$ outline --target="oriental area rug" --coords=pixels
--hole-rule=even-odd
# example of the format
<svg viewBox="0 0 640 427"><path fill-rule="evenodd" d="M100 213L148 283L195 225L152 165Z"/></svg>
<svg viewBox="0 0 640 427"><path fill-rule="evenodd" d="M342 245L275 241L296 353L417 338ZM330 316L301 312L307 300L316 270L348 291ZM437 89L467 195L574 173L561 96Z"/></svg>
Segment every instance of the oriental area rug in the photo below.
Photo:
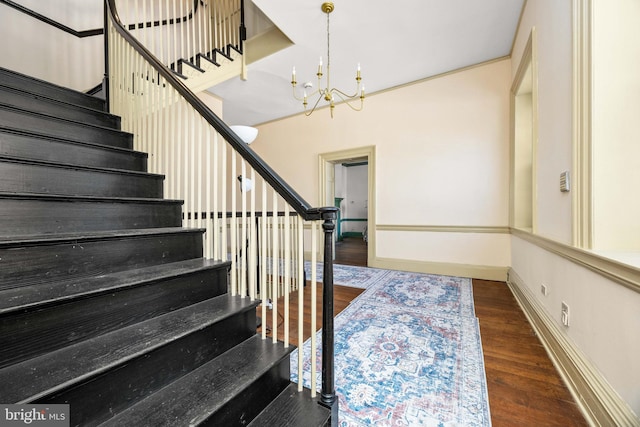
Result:
<svg viewBox="0 0 640 427"><path fill-rule="evenodd" d="M334 264L334 284L360 288L366 288L383 279L388 275L396 272L393 271L381 269ZM316 276L317 282L322 282L323 276L323 263L317 263ZM307 279L311 280L311 263L306 261L304 265Z"/></svg>
<svg viewBox="0 0 640 427"><path fill-rule="evenodd" d="M343 427L372 426L486 427L491 425L481 342L478 322L474 314L471 279L382 270L377 279L367 285L366 290L335 318L335 365L336 391L339 401L339 425ZM310 388L310 341L303 343L303 384ZM291 356L292 381L297 382L298 348ZM318 332L317 384L319 388L321 367L321 332Z"/></svg>

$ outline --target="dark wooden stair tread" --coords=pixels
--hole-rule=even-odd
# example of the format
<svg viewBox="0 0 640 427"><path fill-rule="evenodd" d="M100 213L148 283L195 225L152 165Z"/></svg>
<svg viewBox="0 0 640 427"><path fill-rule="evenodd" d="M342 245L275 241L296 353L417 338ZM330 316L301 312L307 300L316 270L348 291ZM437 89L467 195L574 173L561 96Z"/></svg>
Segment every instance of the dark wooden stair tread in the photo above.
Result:
<svg viewBox="0 0 640 427"><path fill-rule="evenodd" d="M108 113L104 111L67 102L44 95L33 92L28 89L19 89L6 85L0 84L0 93L2 93L2 103L31 111L52 114L70 119L81 118L88 123L120 129L120 117Z"/></svg>
<svg viewBox="0 0 640 427"><path fill-rule="evenodd" d="M253 421L248 424L249 427L317 427L329 425L331 413L329 409L319 404L319 393L316 398L311 398L311 391L305 388L299 393L297 384L291 383L286 389L281 392L279 396L266 407Z"/></svg>
<svg viewBox="0 0 640 427"><path fill-rule="evenodd" d="M311 398L308 389L301 393L289 382L289 355L294 348L255 335L257 301L227 294L230 262L203 259L203 229L183 229L183 200L163 199L163 175L146 173L149 155L133 150L133 134L120 130L120 118L107 112L103 100L0 68L0 174L7 178L0 188L0 255L4 267L0 275L0 328L5 338L0 350L0 403L70 403L73 425L155 426L160 425L245 425L253 420L253 426L325 426L331 412ZM217 54L231 59L229 53L215 49L209 57L196 57L179 65L198 69L201 60L216 63Z"/></svg>
<svg viewBox="0 0 640 427"><path fill-rule="evenodd" d="M39 230L32 234L0 235L0 257L3 267L0 273L0 290L16 288L57 281L70 280L81 277L87 277L197 258L202 258L202 251L204 228L184 228L179 225L162 228L107 229L100 231L42 234Z"/></svg>
<svg viewBox="0 0 640 427"><path fill-rule="evenodd" d="M63 99L68 102L78 105L81 105L98 110L105 110L105 100L71 89L64 87L39 79L4 68L0 67L0 82L5 85L18 89L25 89L31 92L59 99Z"/></svg>
<svg viewBox="0 0 640 427"><path fill-rule="evenodd" d="M205 421L243 390L251 387L254 380L279 363L289 355L294 347L285 348L281 342L273 343L271 339L263 340L260 336L256 335L198 368L107 421L101 426L158 426L162 425L173 426L195 426Z"/></svg>
<svg viewBox="0 0 640 427"><path fill-rule="evenodd" d="M163 179L166 177L162 174L158 174L147 172L136 171L105 167L100 167L79 165L60 162L54 162L45 160L24 158L22 157L7 155L2 155L0 152L0 162L6 162L55 168L104 173L123 175L128 175L138 177L152 177L158 179Z"/></svg>
<svg viewBox="0 0 640 427"><path fill-rule="evenodd" d="M132 148L133 140L133 134L109 127L86 123L82 121L62 118L55 115L35 112L0 103L0 127L16 130L26 129L43 134L75 141L84 141L126 148Z"/></svg>
<svg viewBox="0 0 640 427"><path fill-rule="evenodd" d="M142 229L109 230L105 231L84 232L72 233L73 232L50 234L38 234L7 236L0 236L0 249L3 247L12 247L29 245L48 244L54 244L68 242L75 242L80 243L90 241L110 239L119 239L138 236L143 236L167 234L184 233L203 232L205 229L193 228L168 227L164 228Z"/></svg>
<svg viewBox="0 0 640 427"><path fill-rule="evenodd" d="M19 137L39 139L49 141L53 141L78 146L85 146L102 149L108 151L124 153L146 158L148 157L148 153L137 151L130 148L101 144L97 142L91 142L65 139L65 138L31 130L9 128L0 126L0 137L4 134ZM2 142L2 138L0 138L0 142Z"/></svg>
<svg viewBox="0 0 640 427"><path fill-rule="evenodd" d="M0 199L15 199L30 200L53 201L86 202L128 203L157 204L171 204L182 205L185 201L174 199L146 198L130 197L112 197L90 196L55 195L49 194L14 193L13 193L0 192Z"/></svg>
<svg viewBox="0 0 640 427"><path fill-rule="evenodd" d="M80 118L78 119L60 117L59 115L51 113L35 111L25 108L17 106L14 106L0 102L0 106L6 113L13 112L11 113L23 114L29 116L47 118L59 122L65 123L69 126L75 125L83 127L92 128L105 131L114 135L132 135L131 133L106 125L87 123Z"/></svg>
<svg viewBox="0 0 640 427"><path fill-rule="evenodd" d="M90 296L148 284L160 280L187 275L199 271L207 269L224 268L230 263L220 261L206 260L202 258L197 258L189 260L158 265L132 270L127 270L91 277L81 277L70 280L41 284L4 290L0 292L0 315L5 315L12 312L37 309L41 307L64 302L72 299L85 298Z"/></svg>
<svg viewBox="0 0 640 427"><path fill-rule="evenodd" d="M161 198L163 194L163 175L134 171L121 170L109 168L89 167L37 160L24 159L0 155L0 174L6 177L0 184L0 191L7 192L19 192L37 194L82 195L110 197L140 197Z"/></svg>
<svg viewBox="0 0 640 427"><path fill-rule="evenodd" d="M4 384L0 392L0 402L27 403L46 396L119 366L167 344L179 338L200 330L207 325L213 324L240 311L247 311L255 308L258 302L244 298L222 295L150 319L127 327L92 338L35 358L0 369L0 384Z"/></svg>

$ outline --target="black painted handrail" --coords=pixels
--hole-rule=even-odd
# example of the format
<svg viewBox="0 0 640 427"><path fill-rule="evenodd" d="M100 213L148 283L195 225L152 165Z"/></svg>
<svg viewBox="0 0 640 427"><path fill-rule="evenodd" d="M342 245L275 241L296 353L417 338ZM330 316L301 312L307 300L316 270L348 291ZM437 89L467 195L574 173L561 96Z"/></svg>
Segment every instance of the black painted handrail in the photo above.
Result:
<svg viewBox="0 0 640 427"><path fill-rule="evenodd" d="M9 0L0 0L0 4L4 4L43 22L61 30L77 37L82 38L91 36L102 35L105 31L101 28L88 30L78 31L67 26L52 19L38 13L26 7Z"/></svg>
<svg viewBox="0 0 640 427"><path fill-rule="evenodd" d="M234 148L249 164L253 169L257 171L286 202L305 220L318 220L322 219L320 208L313 208L245 143L203 102L188 89L184 83L178 79L170 69L159 61L151 52L126 30L119 17L114 0L106 0L109 13L117 31L140 55L144 57L169 84Z"/></svg>
<svg viewBox="0 0 640 427"><path fill-rule="evenodd" d="M0 4L4 4L17 10L25 14L79 38L101 35L105 33L103 28L78 31L28 8L9 0L0 0ZM182 17L167 19L160 21L151 21L135 24L129 24L128 29L131 30L138 28L146 28L183 22L192 19L197 10L201 0L194 0L194 4L193 8L186 16Z"/></svg>
<svg viewBox="0 0 640 427"><path fill-rule="evenodd" d="M179 23L189 20L191 20L197 11L198 6L203 0L193 0L194 4L193 9L186 16L182 17L167 19L160 21L150 21L145 23L131 24L128 25L128 29L131 30L143 28L158 27L156 26Z"/></svg>
<svg viewBox="0 0 640 427"><path fill-rule="evenodd" d="M163 64L125 29L119 18L115 0L106 0L109 16L117 32L167 81L232 147L288 203L304 220L321 220L324 234L323 287L322 346L322 383L319 403L331 410L331 427L338 427L338 408L339 404L335 391L334 354L334 320L333 275L333 235L338 208L334 206L313 208L246 144L212 111L179 80L168 67Z"/></svg>

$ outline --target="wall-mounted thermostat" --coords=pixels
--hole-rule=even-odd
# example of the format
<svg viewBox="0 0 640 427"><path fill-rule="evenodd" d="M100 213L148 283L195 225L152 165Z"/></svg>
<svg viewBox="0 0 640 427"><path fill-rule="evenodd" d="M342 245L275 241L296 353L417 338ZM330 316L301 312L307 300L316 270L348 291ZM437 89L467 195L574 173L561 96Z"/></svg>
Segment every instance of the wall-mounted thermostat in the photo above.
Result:
<svg viewBox="0 0 640 427"><path fill-rule="evenodd" d="M569 171L565 171L561 173L560 178L560 191L563 192L569 192L570 190L570 176Z"/></svg>

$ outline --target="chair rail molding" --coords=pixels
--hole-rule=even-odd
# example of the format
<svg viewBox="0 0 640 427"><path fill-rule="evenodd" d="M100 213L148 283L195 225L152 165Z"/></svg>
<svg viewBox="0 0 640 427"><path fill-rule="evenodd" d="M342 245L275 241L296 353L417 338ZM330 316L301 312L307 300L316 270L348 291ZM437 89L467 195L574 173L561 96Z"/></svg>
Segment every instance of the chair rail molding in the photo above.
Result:
<svg viewBox="0 0 640 427"><path fill-rule="evenodd" d="M500 226L460 225L415 225L393 224L378 224L375 230L382 231L399 231L422 232L436 232L459 233L479 233L502 234L509 234L511 229L507 226Z"/></svg>

